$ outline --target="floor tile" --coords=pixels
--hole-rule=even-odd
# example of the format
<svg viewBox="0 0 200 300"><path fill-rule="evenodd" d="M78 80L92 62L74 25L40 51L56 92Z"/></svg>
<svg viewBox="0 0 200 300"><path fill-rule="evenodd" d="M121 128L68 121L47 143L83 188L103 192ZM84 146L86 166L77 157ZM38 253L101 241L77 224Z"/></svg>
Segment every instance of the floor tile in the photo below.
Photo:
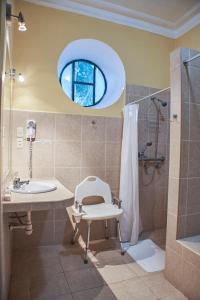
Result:
<svg viewBox="0 0 200 300"><path fill-rule="evenodd" d="M102 287L91 289L90 289L73 294L73 296L74 300L115 300L117 299L109 287L105 286L102 286Z"/></svg>
<svg viewBox="0 0 200 300"><path fill-rule="evenodd" d="M173 293L169 295L166 297L162 297L161 300L188 300L188 298L186 298L183 294L178 291L175 293Z"/></svg>
<svg viewBox="0 0 200 300"><path fill-rule="evenodd" d="M72 294L62 294L64 295L54 296L42 296L39 298L36 299L45 300L73 300L73 298ZM35 299L36 298L31 298L31 300Z"/></svg>
<svg viewBox="0 0 200 300"><path fill-rule="evenodd" d="M163 273L161 272L157 272L159 273L152 273L143 277L142 278L143 281L145 285L149 287L154 294L159 298L167 296L169 296L174 293L176 293L177 289L170 283L165 278Z"/></svg>
<svg viewBox="0 0 200 300"><path fill-rule="evenodd" d="M111 241L101 241L91 244L89 255L90 260L88 264L84 264L82 256L84 250L78 244L73 246L67 245L42 246L42 247L20 250L15 250L13 257L12 274L9 300L102 300L113 300L118 299L129 300L188 300L182 294L165 279L163 272L147 273L127 254L121 255L118 243ZM158 243L164 242L164 230L159 230L153 233L148 233L147 236L153 239ZM143 238L147 238L144 233Z"/></svg>
<svg viewBox="0 0 200 300"><path fill-rule="evenodd" d="M9 296L9 300L31 300L29 288L29 281L25 280L23 282L21 281L12 281L10 287Z"/></svg>
<svg viewBox="0 0 200 300"><path fill-rule="evenodd" d="M104 282L102 278L98 272L95 268L90 268L86 269L69 272L65 272L65 276L69 285L70 289L72 292L76 292L92 288L98 287L104 285Z"/></svg>
<svg viewBox="0 0 200 300"><path fill-rule="evenodd" d="M158 300L158 299L148 287L144 285L143 280L138 278L134 278L132 279L116 283L109 285L110 288L115 295L118 300L144 300Z"/></svg>
<svg viewBox="0 0 200 300"><path fill-rule="evenodd" d="M69 271L73 271L77 270L90 268L93 267L93 266L90 261L91 260L88 260L88 264L85 264L83 258L83 251L78 248L79 249L75 248L74 249L68 250L62 253L59 257L61 265L64 271L68 272Z"/></svg>
<svg viewBox="0 0 200 300"><path fill-rule="evenodd" d="M70 290L66 280L64 274L58 274L53 276L52 275L51 279L45 280L36 280L31 283L30 289L31 299L34 300L48 300L52 298L52 299L59 296L69 294Z"/></svg>
<svg viewBox="0 0 200 300"><path fill-rule="evenodd" d="M137 276L126 264L123 264L119 265L107 265L101 268L98 268L98 271L107 284L111 283L118 282L132 278L137 277Z"/></svg>

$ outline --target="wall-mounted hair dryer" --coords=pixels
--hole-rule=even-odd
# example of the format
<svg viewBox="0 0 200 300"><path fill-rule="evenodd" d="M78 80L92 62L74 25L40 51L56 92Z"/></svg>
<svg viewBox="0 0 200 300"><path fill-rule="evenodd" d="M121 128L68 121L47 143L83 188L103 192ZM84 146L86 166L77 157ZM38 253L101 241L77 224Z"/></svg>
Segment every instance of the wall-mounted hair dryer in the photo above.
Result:
<svg viewBox="0 0 200 300"><path fill-rule="evenodd" d="M28 120L27 123L26 129L27 129L26 133L27 137L27 141L35 141L36 135L36 122L33 120Z"/></svg>

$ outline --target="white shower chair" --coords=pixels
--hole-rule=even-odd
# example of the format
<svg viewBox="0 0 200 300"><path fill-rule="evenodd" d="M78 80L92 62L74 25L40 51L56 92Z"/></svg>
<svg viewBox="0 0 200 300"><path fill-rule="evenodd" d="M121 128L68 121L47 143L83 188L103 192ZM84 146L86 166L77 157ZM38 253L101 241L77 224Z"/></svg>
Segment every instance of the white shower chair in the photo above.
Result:
<svg viewBox="0 0 200 300"><path fill-rule="evenodd" d="M90 176L85 179L76 187L75 192L74 205L72 206L73 212L73 216L76 224L71 242L73 244L75 243L77 232L78 234L78 225L82 219L83 220L86 221L88 226L86 246L85 250L84 263L88 263L88 254L90 239L90 230L92 221L101 220L105 220L106 239L108 238L107 231L108 227L107 220L110 219L116 219L117 223L118 235L121 247L121 253L123 256L124 252L121 244L120 221L120 216L122 215L123 211L121 207L121 202L116 197L112 197L110 186L99 178L95 176Z"/></svg>

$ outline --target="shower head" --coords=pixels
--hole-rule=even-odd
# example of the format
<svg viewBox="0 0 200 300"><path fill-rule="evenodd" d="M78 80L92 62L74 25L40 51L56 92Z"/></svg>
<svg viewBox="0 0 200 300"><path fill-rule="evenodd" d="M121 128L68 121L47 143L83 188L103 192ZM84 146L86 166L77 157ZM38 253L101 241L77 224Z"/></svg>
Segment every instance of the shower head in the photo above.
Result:
<svg viewBox="0 0 200 300"><path fill-rule="evenodd" d="M151 100L154 101L156 100L157 101L164 107L168 106L167 105L167 102L155 97L152 97Z"/></svg>
<svg viewBox="0 0 200 300"><path fill-rule="evenodd" d="M140 152L138 154L141 159L142 156L143 158L148 147L152 146L152 142L147 142L143 150Z"/></svg>
<svg viewBox="0 0 200 300"><path fill-rule="evenodd" d="M152 146L152 142L147 142L146 145L147 147Z"/></svg>
<svg viewBox="0 0 200 300"><path fill-rule="evenodd" d="M164 108L165 107L167 106L167 102L159 99L158 100Z"/></svg>

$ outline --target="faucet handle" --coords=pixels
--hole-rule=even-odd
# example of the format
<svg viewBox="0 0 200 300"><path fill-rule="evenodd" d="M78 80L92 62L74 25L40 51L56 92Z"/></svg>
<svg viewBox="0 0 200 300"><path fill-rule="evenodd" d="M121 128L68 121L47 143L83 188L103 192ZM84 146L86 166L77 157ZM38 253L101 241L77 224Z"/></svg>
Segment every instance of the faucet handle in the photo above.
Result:
<svg viewBox="0 0 200 300"><path fill-rule="evenodd" d="M18 177L14 177L13 182L13 184L19 183L20 182L20 178Z"/></svg>

